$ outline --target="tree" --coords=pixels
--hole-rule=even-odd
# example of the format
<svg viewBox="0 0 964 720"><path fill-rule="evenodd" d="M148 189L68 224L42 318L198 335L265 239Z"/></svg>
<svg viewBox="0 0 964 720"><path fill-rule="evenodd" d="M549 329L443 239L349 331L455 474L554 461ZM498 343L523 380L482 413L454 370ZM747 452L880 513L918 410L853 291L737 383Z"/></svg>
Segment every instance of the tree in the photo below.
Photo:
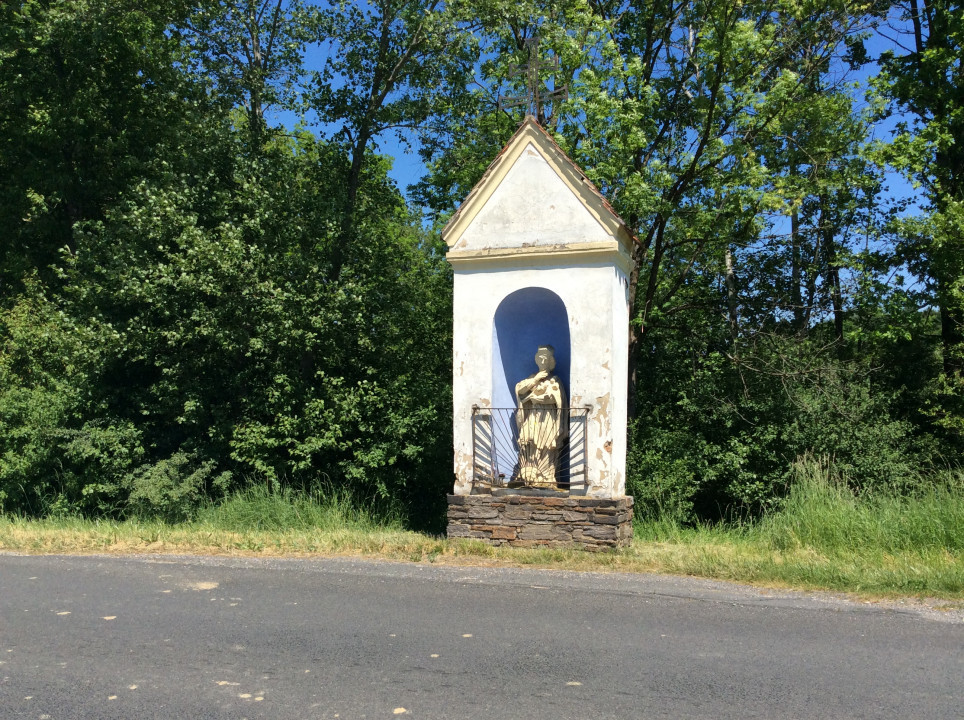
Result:
<svg viewBox="0 0 964 720"><path fill-rule="evenodd" d="M184 17L185 7L174 0L108 2L104 0L53 1L25 0L0 6L0 230L5 238L0 250L0 283L8 293L23 275L37 269L46 282L54 279L49 269L63 247L72 247L72 228L79 221L98 218L132 180L160 170L159 164L191 156L178 150L193 136L194 109L203 101L197 87L185 82L173 64L180 50L167 28Z"/></svg>
<svg viewBox="0 0 964 720"><path fill-rule="evenodd" d="M299 105L300 83L305 74L304 55L306 44L316 33L317 13L299 0L231 0L227 2L205 2L192 12L183 26L174 28L174 36L187 45L185 60L207 76L218 92L232 105L244 108L253 150L260 151L266 139L267 123L264 113L273 106L289 109Z"/></svg>
<svg viewBox="0 0 964 720"><path fill-rule="evenodd" d="M157 62L118 66L118 77L89 89L97 103L76 106L77 124L56 141L69 147L86 137L81 129L94 127L93 139L107 146L112 123L92 124L100 116L118 123L136 110L151 120L131 116L131 132L146 132L153 122L168 122L143 159L110 178L111 162L89 167L97 204L69 219L47 248L50 282L24 277L23 288L0 313L0 502L3 510L43 513L52 509L121 515L144 509L176 517L188 516L203 499L252 482L302 489L336 486L361 499L425 507L425 495L440 499L446 453L448 276L430 238L421 231L386 174L387 161L366 153L354 197L364 209L351 225L355 244L343 250L340 243L351 159L341 147L298 132L291 136L266 131L253 148L249 112L242 114L196 71L212 57L195 58L172 39L177 28L196 27L200 20L159 14L149 33L141 26L139 8L113 18L113 27L135 26L121 39L103 27L108 9L92 3L45 7L38 17L12 13L22 42L39 37L52 54L56 43L42 34L51 28L77 36L70 52L81 53L85 40L104 32L137 59L145 52ZM44 98L49 66L17 64L24 77L2 79ZM48 178L51 195L70 190L71 175ZM132 98L111 91L130 84L144 92ZM157 94L157 116L140 105ZM8 129L25 132L26 123L10 117ZM159 46L127 48L146 39L157 39ZM334 254L346 272L332 272Z"/></svg>
<svg viewBox="0 0 964 720"><path fill-rule="evenodd" d="M362 5L331 1L328 9L322 12L319 39L329 45L329 58L324 68L314 75L309 101L321 121L335 126L334 139L345 147L351 163L347 175L342 240L336 253L335 268L340 268L351 241L351 227L359 218L359 193L366 158L377 138L387 132L396 132L402 140L409 133L418 133L428 118L445 106L444 98L461 93L465 65L472 62L470 35L459 23L456 14L439 0L425 2L410 0L380 0Z"/></svg>
<svg viewBox="0 0 964 720"><path fill-rule="evenodd" d="M780 201L772 191L781 169L767 166L771 138L779 132L796 133L822 107L825 115L839 111L826 104L813 108L808 119L798 109L820 95L819 78L858 21L846 9L830 3L804 7L778 2L732 4L713 0L680 6L658 0L641 4L610 1L482 5L483 28L494 37L485 46L495 58L482 64L473 107L472 129L457 136L452 126L447 133L456 140L435 144L434 172L423 186L456 187L462 192L481 175L486 163L478 155L490 152L497 139L514 129L495 103L512 63L520 63L525 40L540 33L547 67L549 53L560 58L557 82L571 85L570 99L546 118L563 146L608 197L639 238L631 290L634 306L630 367L639 369L645 334L656 325L707 300L692 296L697 276L724 277L730 241L749 245L762 229L761 214ZM458 193L442 195L437 188L430 198L439 207ZM478 145L466 147L465 138L479 139ZM486 24L486 17L498 18L501 23Z"/></svg>
<svg viewBox="0 0 964 720"><path fill-rule="evenodd" d="M879 90L904 117L898 123L895 138L884 154L887 159L925 189L930 216L926 220L914 219L899 225L898 231L905 239L899 244L899 259L928 284L940 316L943 370L933 412L938 422L959 438L964 437L964 242L964 131L964 68L964 9L959 1L941 0L924 2L912 1L892 5L900 35L909 40L907 51L885 53L881 58L882 71L876 84Z"/></svg>
<svg viewBox="0 0 964 720"><path fill-rule="evenodd" d="M572 85L575 74L586 62L600 31L600 20L581 2L544 3L539 0L508 2L504 0L489 0L462 8L462 22L474 30L476 59L463 69L465 89L449 96L442 112L435 114L427 125L419 153L430 169L428 175L414 187L414 198L426 208L430 218L437 223L450 215L474 186L488 165L520 125L527 112L534 111L540 124L552 133L557 129L565 111L566 89ZM530 79L538 83L543 95L538 108L531 108L527 99Z"/></svg>
<svg viewBox="0 0 964 720"><path fill-rule="evenodd" d="M889 397L876 391L865 361L853 362L843 349L859 328L846 320L855 299L847 297L845 285L877 270L855 239L879 232L877 204L881 175L861 153L868 126L839 77L841 51L850 52L867 18L841 5L773 2L671 4L655 2L485 3L479 11L485 53L476 74L477 87L432 145L432 170L419 192L444 217L471 187L522 116L499 106L498 97L520 92L510 69L523 61L524 42L538 33L545 80L570 85L569 99L543 118L558 141L609 199L639 237L631 294L634 302L631 369L637 422L631 432L636 479L643 484L678 476L673 501L712 515L729 504L757 509L775 496L798 453L839 451L840 462L858 462L859 442L839 434L804 431L793 412L808 406L815 428L846 422L833 414L849 402L859 409L864 441L894 461L867 477L867 483L892 483L907 467L898 460L907 438L906 427L888 417ZM660 495L638 484L639 498Z"/></svg>

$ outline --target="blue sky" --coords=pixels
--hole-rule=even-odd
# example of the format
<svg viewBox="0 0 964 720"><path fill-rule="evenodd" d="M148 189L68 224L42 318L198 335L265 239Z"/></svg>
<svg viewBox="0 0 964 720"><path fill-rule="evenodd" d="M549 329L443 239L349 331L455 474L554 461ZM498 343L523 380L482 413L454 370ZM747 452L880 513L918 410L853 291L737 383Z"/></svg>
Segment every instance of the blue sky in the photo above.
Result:
<svg viewBox="0 0 964 720"><path fill-rule="evenodd" d="M394 133L386 133L376 138L376 151L392 160L390 176L406 194L409 186L417 182L425 173L426 169L415 148L399 141ZM901 55L908 50L906 43L910 38L906 25L896 14L884 29L875 31L867 41L867 49L871 58L878 58L883 51L892 50ZM841 62L836 70L842 76L846 74L846 81L859 83L854 92L857 108L865 106L864 95L869 86L869 81L879 70L874 62L857 71L848 71ZM273 116L276 122L287 127L294 127L300 120L304 120L312 131L321 135L331 135L337 128L330 126L322 126L313 114L302 118L291 112L274 112ZM920 194L906 179L894 172L888 172L886 179L889 190L887 194L890 198L911 198ZM330 50L328 45L314 44L307 49L304 65L309 71L320 71L327 61ZM884 142L888 141L894 128L901 118L898 114L876 125L872 130L873 137ZM918 209L913 203L908 211L914 212Z"/></svg>

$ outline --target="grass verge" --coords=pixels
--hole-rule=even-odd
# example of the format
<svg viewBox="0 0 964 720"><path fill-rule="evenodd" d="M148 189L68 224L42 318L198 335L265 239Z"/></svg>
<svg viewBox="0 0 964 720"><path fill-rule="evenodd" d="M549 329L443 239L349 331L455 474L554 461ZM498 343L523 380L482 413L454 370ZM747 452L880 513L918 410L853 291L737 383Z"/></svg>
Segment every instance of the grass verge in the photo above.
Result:
<svg viewBox="0 0 964 720"><path fill-rule="evenodd" d="M846 591L866 597L917 596L964 602L964 489L954 482L911 498L882 495L860 499L822 475L802 474L784 508L754 523L689 527L666 521L638 522L632 548L595 554L578 550L493 548L475 541L455 541L405 530L398 517L373 514L354 505L346 496L295 498L250 491L203 510L194 521L181 523L139 519L116 521L61 518L34 520L0 517L0 549L34 553L178 553L281 556L349 556L420 562L543 567L603 571L654 572L714 578L774 587Z"/></svg>

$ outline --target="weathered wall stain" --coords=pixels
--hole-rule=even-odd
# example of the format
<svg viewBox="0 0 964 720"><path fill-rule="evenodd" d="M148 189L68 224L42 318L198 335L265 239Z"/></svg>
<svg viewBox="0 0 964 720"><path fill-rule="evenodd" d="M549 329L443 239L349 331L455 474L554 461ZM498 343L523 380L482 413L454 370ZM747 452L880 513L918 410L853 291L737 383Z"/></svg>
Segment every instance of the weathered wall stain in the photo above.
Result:
<svg viewBox="0 0 964 720"><path fill-rule="evenodd" d="M599 437L606 435L610 423L610 419L609 415L610 411L610 392L596 398L596 410L592 417L598 424L598 433Z"/></svg>
<svg viewBox="0 0 964 720"><path fill-rule="evenodd" d="M473 472L473 457L471 452L467 453L457 449L455 452L455 465L456 487L465 491L471 487Z"/></svg>

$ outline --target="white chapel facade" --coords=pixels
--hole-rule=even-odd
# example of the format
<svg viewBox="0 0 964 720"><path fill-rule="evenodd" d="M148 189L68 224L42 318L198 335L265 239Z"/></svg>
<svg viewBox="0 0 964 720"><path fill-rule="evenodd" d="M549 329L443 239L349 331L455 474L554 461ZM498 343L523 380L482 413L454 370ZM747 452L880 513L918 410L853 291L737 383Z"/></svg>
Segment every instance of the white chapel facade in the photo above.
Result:
<svg viewBox="0 0 964 720"><path fill-rule="evenodd" d="M629 289L634 237L589 180L533 118L527 119L500 153L442 232L454 274L453 383L455 496L477 493L481 474L493 458L480 456L478 414L515 405L514 386L536 369L532 359L539 346L551 345L574 419L579 416L582 447L578 461L581 480L566 485L569 493L595 498L624 498L626 479Z"/></svg>

